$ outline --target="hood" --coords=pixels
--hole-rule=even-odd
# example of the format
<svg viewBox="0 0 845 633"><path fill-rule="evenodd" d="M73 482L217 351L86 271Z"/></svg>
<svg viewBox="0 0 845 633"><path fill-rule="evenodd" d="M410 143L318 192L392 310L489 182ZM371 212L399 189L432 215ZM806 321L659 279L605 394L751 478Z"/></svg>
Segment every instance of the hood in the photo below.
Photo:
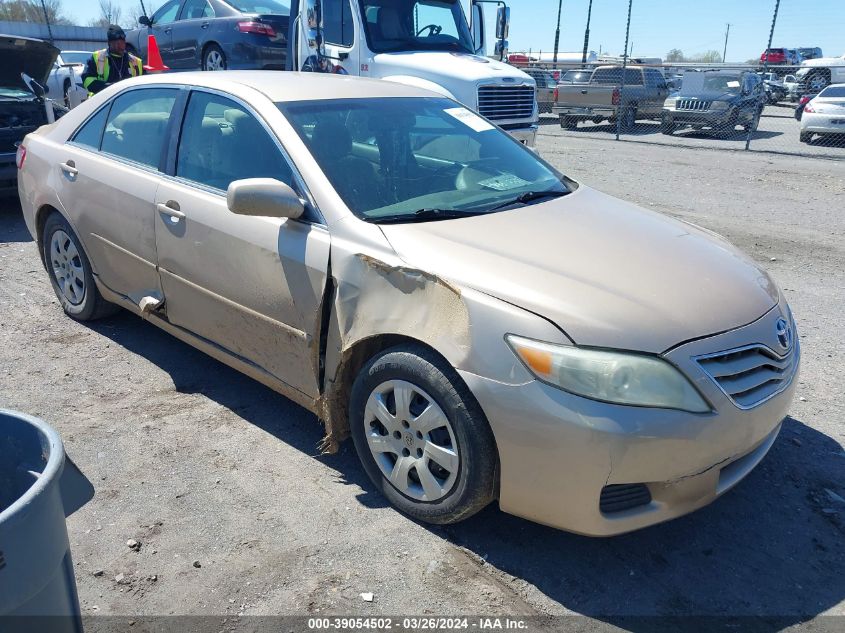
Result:
<svg viewBox="0 0 845 633"><path fill-rule="evenodd" d="M0 86L30 91L21 78L21 73L25 73L43 85L45 85L59 52L58 48L45 41L31 38L0 34L0 58L3 62L0 66Z"/></svg>
<svg viewBox="0 0 845 633"><path fill-rule="evenodd" d="M803 61L801 64L802 67L823 67L833 65L845 65L845 55L837 57L827 57L819 58Z"/></svg>
<svg viewBox="0 0 845 633"><path fill-rule="evenodd" d="M460 286L472 288L544 316L558 325L576 344L659 353L688 340L737 328L756 320L776 304L780 293L765 271L722 238L706 230L633 205L582 186L573 193L556 200L494 214L436 222L380 226L394 249L410 266L431 272Z"/></svg>
<svg viewBox="0 0 845 633"><path fill-rule="evenodd" d="M507 78L515 84L533 84L534 80L526 74L510 65L484 57L472 54L443 51L403 52L379 53L374 56L375 63L370 67L378 73L378 78L400 75L410 75L428 79L432 78L453 79L460 82L489 80L493 82Z"/></svg>

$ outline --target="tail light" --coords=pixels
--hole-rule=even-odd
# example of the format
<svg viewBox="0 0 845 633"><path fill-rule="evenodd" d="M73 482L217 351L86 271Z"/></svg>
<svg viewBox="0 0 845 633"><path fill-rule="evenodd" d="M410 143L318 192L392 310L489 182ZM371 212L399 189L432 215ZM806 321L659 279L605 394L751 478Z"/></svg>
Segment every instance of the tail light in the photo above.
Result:
<svg viewBox="0 0 845 633"><path fill-rule="evenodd" d="M615 88L612 94L612 105L617 106L620 104L620 92L619 88Z"/></svg>
<svg viewBox="0 0 845 633"><path fill-rule="evenodd" d="M16 164L18 170L22 169L26 158L27 151L25 145L19 145L16 152Z"/></svg>
<svg viewBox="0 0 845 633"><path fill-rule="evenodd" d="M244 33L250 33L269 36L267 37L276 37L276 31L271 25L253 20L250 21L245 21L237 23L237 30Z"/></svg>
<svg viewBox="0 0 845 633"><path fill-rule="evenodd" d="M559 90L557 87L554 89L553 96L555 102L559 101L558 100L559 94Z"/></svg>
<svg viewBox="0 0 845 633"><path fill-rule="evenodd" d="M811 113L815 113L815 111L811 104L811 103L808 102L805 106L804 108L804 112Z"/></svg>

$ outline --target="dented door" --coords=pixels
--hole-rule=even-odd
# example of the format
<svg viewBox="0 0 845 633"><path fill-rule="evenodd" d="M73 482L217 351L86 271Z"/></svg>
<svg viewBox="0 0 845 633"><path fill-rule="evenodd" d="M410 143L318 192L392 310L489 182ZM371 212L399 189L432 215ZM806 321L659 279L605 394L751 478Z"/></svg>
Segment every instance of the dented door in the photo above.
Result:
<svg viewBox="0 0 845 633"><path fill-rule="evenodd" d="M161 184L156 195L156 245L167 320L214 343L311 397L318 395L319 319L329 257L329 233L323 226L308 221L235 215L228 210L225 191L231 181L252 177L272 177L297 187L290 165L267 128L244 105L216 94L195 91L189 99L174 176Z"/></svg>

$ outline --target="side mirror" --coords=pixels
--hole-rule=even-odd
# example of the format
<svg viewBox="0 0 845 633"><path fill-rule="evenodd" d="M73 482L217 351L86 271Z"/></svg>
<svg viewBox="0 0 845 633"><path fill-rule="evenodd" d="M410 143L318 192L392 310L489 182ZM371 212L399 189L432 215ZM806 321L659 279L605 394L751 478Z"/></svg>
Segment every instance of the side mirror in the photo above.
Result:
<svg viewBox="0 0 845 633"><path fill-rule="evenodd" d="M508 53L508 41L500 39L496 41L495 48L495 55L499 60L503 60L507 57Z"/></svg>
<svg viewBox="0 0 845 633"><path fill-rule="evenodd" d="M139 25L140 24L144 26L150 27L152 26L152 22L150 18L145 15L143 15L138 18Z"/></svg>
<svg viewBox="0 0 845 633"><path fill-rule="evenodd" d="M496 30L496 39L501 40L506 40L509 33L510 11L510 7L499 7L497 11Z"/></svg>
<svg viewBox="0 0 845 633"><path fill-rule="evenodd" d="M291 187L280 181L270 178L255 178L234 181L229 186L227 192L227 206L231 212L239 215L265 217L298 219L304 212L305 208L303 203Z"/></svg>

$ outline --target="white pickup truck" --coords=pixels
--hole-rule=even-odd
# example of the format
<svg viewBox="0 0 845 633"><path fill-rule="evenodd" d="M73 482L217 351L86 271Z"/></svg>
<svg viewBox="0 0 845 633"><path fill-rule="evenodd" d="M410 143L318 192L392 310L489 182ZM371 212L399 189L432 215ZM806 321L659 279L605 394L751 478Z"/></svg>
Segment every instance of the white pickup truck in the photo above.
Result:
<svg viewBox="0 0 845 633"><path fill-rule="evenodd" d="M832 83L845 83L845 54L838 57L826 57L804 61L796 74L797 79L803 86L806 93L817 93Z"/></svg>
<svg viewBox="0 0 845 633"><path fill-rule="evenodd" d="M535 81L525 73L504 62L485 57L488 41L485 26L483 5L487 0L291 0L287 69L337 73L385 79L431 90L456 100L486 117L526 145L533 147L538 127L538 112ZM497 17L496 49L500 57L506 52L509 11L502 2L490 2L500 6Z"/></svg>

